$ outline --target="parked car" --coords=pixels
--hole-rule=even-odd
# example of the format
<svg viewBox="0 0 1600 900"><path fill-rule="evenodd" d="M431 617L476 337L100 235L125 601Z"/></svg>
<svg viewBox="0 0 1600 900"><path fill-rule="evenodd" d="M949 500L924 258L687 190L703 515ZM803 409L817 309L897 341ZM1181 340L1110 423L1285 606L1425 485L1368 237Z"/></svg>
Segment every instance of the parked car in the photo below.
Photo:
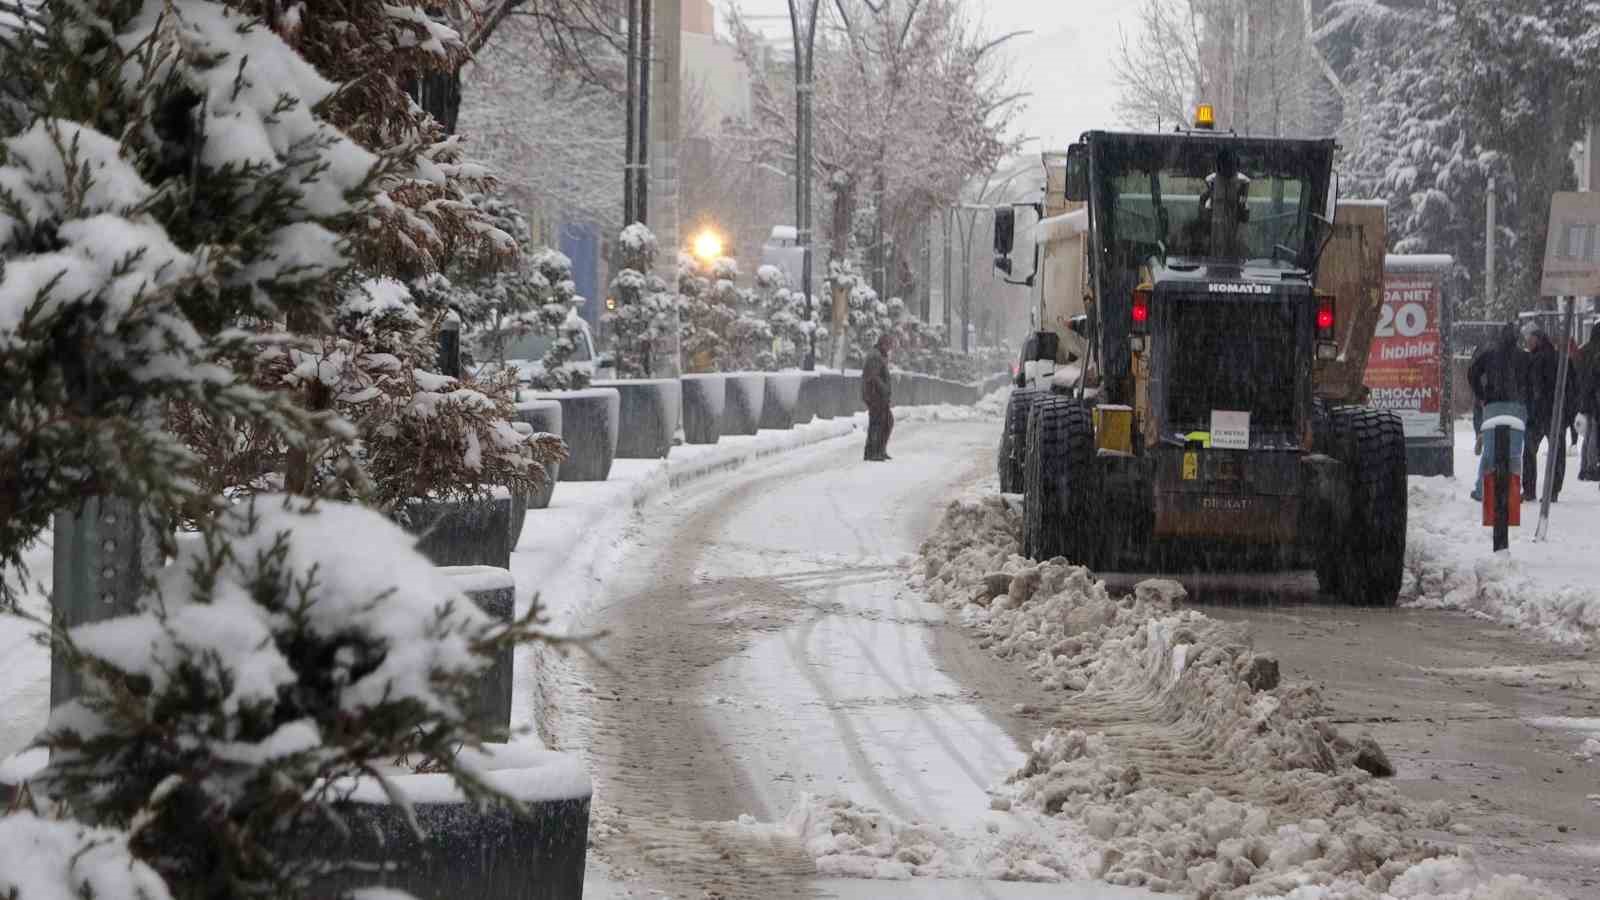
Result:
<svg viewBox="0 0 1600 900"><path fill-rule="evenodd" d="M544 359L557 336L549 333L537 333L513 325L499 329L480 331L468 338L475 365L470 368L476 378L491 374L500 369L502 357L505 367L515 371L519 384L528 385L544 374ZM609 356L597 352L594 338L586 321L574 315L568 321L569 325L576 323L576 348L562 368L572 371L585 373L591 381L615 378L614 360Z"/></svg>

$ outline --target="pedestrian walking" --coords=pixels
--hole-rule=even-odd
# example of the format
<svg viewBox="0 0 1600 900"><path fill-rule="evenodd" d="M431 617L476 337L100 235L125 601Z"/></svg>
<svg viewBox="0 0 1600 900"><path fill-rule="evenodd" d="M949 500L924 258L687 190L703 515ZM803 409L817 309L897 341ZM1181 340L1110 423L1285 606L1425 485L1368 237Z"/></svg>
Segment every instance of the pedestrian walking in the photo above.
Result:
<svg viewBox="0 0 1600 900"><path fill-rule="evenodd" d="M1476 403L1483 406L1483 421L1508 416L1526 424L1528 413L1529 388L1531 383L1531 358L1518 344L1518 328L1514 322L1503 326L1493 345L1481 352L1471 363L1468 374L1468 381ZM1493 442L1485 440L1480 454L1478 474L1472 494L1473 499L1481 501L1485 476L1492 464ZM1510 433L1510 458L1515 461L1522 452L1523 433L1514 429Z"/></svg>
<svg viewBox="0 0 1600 900"><path fill-rule="evenodd" d="M1586 481L1600 481L1600 324L1596 324L1591 330L1588 342L1581 348L1577 370L1579 385L1579 407L1584 419L1582 451L1580 461L1579 479Z"/></svg>
<svg viewBox="0 0 1600 900"><path fill-rule="evenodd" d="M864 456L865 461L886 461L891 459L886 449L894 421L891 409L891 384L888 361L893 344L892 335L884 334L876 341L875 349L866 359L862 373L862 397L868 413L868 430Z"/></svg>
<svg viewBox="0 0 1600 900"><path fill-rule="evenodd" d="M1482 401L1478 397L1474 396L1472 407L1472 422L1474 438L1473 456L1482 455L1484 439L1482 433L1482 427L1484 419L1484 409ZM1477 365L1477 360L1496 345L1492 339L1490 342L1475 347L1469 365L1469 373L1471 365Z"/></svg>
<svg viewBox="0 0 1600 900"><path fill-rule="evenodd" d="M1548 438L1555 463L1550 491L1551 501L1556 501L1563 486L1566 460L1567 435L1573 423L1577 394L1572 379L1568 379L1562 422L1554 421L1560 359L1560 353L1544 330L1536 327L1529 333L1528 350L1531 356L1528 425L1523 446L1523 498L1528 502L1538 497L1538 452Z"/></svg>

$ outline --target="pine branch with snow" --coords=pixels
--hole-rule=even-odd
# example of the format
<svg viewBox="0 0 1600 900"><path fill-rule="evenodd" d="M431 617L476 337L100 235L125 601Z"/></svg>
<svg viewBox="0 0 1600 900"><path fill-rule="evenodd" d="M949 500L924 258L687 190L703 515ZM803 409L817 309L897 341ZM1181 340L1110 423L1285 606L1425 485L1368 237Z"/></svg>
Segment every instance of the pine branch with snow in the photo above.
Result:
<svg viewBox="0 0 1600 900"><path fill-rule="evenodd" d="M48 26L11 33L17 52L0 54L0 77L22 100L7 107L0 153L0 374L7 387L0 413L0 560L20 566L19 550L49 524L51 514L92 494L141 500L165 535L172 521L208 514L215 494L205 489L205 459L162 425L165 408L199 407L218 422L248 420L279 444L348 440L354 432L336 417L253 385L254 360L273 345L268 334L236 324L291 315L324 316L324 292L341 277L347 262L333 229L361 214L359 196L373 185L379 162L310 111L334 89L270 34L216 4L105 4L100 16L74 5L50 6ZM69 88L59 84L63 72L75 73Z"/></svg>
<svg viewBox="0 0 1600 900"><path fill-rule="evenodd" d="M287 496L264 496L232 508L162 571L138 613L73 628L56 636L57 646L87 678L83 696L54 710L43 740L52 752L49 765L33 782L36 793L63 803L76 815L126 832L132 854L166 878L176 897L299 897L318 879L346 865L312 837L338 816L356 778L384 783L397 805L409 802L383 775L398 759L412 768L447 773L471 802L515 804L488 786L467 748L482 744L470 713L481 675L503 646L545 639L537 610L507 626L481 612L414 548L411 536L373 510L339 503L312 504Z"/></svg>

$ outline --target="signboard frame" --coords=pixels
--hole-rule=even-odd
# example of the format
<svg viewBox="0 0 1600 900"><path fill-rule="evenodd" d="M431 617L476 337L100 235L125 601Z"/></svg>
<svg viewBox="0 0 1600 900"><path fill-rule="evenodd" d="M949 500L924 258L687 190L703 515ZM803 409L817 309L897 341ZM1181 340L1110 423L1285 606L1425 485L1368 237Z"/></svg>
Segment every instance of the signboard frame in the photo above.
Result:
<svg viewBox="0 0 1600 900"><path fill-rule="evenodd" d="M1540 292L1545 297L1580 296L1600 296L1600 192L1555 192L1552 197Z"/></svg>
<svg viewBox="0 0 1600 900"><path fill-rule="evenodd" d="M1453 379L1452 375L1453 341L1453 299L1450 289L1450 275L1454 267L1453 257L1443 255L1389 255L1384 259L1384 305L1389 306L1388 292L1391 281L1406 278L1431 281L1437 304L1436 323L1421 333L1437 333L1437 351L1431 356L1437 373L1438 409L1436 427L1420 431L1414 427L1408 430L1406 438L1408 473L1414 475L1454 475ZM1369 353L1369 365L1365 382L1371 386L1370 354L1381 352L1382 340L1375 334Z"/></svg>

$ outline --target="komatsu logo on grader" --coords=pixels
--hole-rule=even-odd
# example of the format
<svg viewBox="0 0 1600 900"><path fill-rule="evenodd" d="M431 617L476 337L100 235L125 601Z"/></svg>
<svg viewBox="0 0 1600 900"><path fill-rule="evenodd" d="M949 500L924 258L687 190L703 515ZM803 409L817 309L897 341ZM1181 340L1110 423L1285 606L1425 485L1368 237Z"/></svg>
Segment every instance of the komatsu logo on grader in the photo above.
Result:
<svg viewBox="0 0 1600 900"><path fill-rule="evenodd" d="M1207 286L1210 293L1240 294L1270 294L1272 290L1271 286L1263 284L1237 283L1212 283Z"/></svg>

